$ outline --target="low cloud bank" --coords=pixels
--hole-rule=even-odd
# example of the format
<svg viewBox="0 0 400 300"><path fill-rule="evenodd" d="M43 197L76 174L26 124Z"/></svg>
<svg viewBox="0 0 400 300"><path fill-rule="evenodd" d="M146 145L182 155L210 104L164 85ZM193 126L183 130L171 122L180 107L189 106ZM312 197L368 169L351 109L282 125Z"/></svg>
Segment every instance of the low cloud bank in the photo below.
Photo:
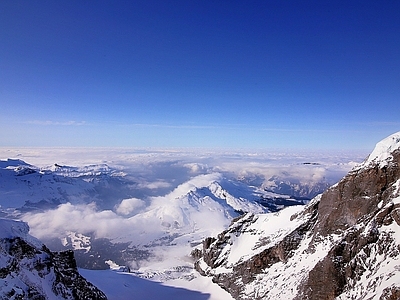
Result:
<svg viewBox="0 0 400 300"><path fill-rule="evenodd" d="M123 171L132 184L134 190L131 198L123 200L115 206L113 210L99 210L95 203L84 205L61 204L57 209L41 212L33 212L23 215L23 220L28 222L34 235L40 238L51 238L63 236L67 232L94 233L96 237L119 237L123 232L126 237L141 243L163 235L165 230L172 230L162 226L163 218L172 220L182 215L182 210L176 206L170 206L176 199L193 188L208 184L213 180L218 181L222 176L246 179L249 184L261 185L266 184L271 177L278 176L282 178L295 179L299 182L315 182L323 180L333 184L343 176L355 165L354 161L361 161L365 156L361 153L352 153L344 155L335 153L254 152L242 153L232 152L172 151L133 149L53 149L51 151L41 151L37 149L10 149L1 155L23 159L28 163L49 165L55 162L68 165L106 164L112 168ZM200 218L197 222L202 223Z"/></svg>

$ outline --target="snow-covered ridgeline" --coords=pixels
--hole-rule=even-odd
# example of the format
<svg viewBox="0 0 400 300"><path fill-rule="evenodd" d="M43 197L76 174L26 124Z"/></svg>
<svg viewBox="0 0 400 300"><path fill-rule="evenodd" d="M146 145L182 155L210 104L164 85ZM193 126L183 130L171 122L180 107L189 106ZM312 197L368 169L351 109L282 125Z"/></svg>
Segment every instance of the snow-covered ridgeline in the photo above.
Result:
<svg viewBox="0 0 400 300"><path fill-rule="evenodd" d="M0 218L0 239L7 239L20 238L35 247L41 248L44 244L34 237L29 234L29 227L27 223L20 221L8 219Z"/></svg>
<svg viewBox="0 0 400 300"><path fill-rule="evenodd" d="M84 279L78 272L72 252L53 253L48 250L41 242L29 235L29 228L27 224L19 221L15 221L7 219L0 219L0 268L1 272L0 281L0 299L53 299L57 300L68 299L106 299L106 295Z"/></svg>
<svg viewBox="0 0 400 300"><path fill-rule="evenodd" d="M366 167L372 163L377 163L381 167L386 166L388 162L393 159L392 153L400 148L400 131L391 135L377 143L374 149L365 161L356 168Z"/></svg>

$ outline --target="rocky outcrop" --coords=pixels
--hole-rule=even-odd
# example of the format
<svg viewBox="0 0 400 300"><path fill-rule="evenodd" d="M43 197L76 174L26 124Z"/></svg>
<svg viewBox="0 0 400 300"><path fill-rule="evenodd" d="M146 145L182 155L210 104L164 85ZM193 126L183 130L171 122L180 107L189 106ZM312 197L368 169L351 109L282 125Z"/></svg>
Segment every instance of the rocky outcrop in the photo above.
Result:
<svg viewBox="0 0 400 300"><path fill-rule="evenodd" d="M396 195L398 186L395 184L400 178L400 170L399 166L400 160L400 150L396 150L392 153L394 158L386 165L381 168L378 163L373 163L367 167L357 168L353 170L342 180L335 186L322 195L319 207L318 232L324 235L337 231L340 231L353 226L362 219L365 221L375 216L382 206L386 206L392 199Z"/></svg>
<svg viewBox="0 0 400 300"><path fill-rule="evenodd" d="M314 234L319 238L333 234L342 234L343 236L339 242L331 248L327 256L316 265L310 272L308 278L302 286L300 300L305 294L307 299L333 299L346 291L350 292L355 282L361 280L363 274L375 272L373 267L367 270L371 255L383 255L384 261L393 258L400 259L400 249L399 240L382 229L389 226L399 226L400 203L395 204L392 200L398 196L398 184L400 177L400 151L396 150L393 154L393 159L381 169L377 163L366 169L356 169L348 174L339 184L322 195L318 211L318 219Z"/></svg>
<svg viewBox="0 0 400 300"><path fill-rule="evenodd" d="M2 219L0 221L2 229L9 234L3 234L0 240L0 299L106 299L105 294L83 278L78 272L75 259L72 251L53 253L42 244L27 235L25 223ZM24 239L26 236L28 240Z"/></svg>
<svg viewBox="0 0 400 300"><path fill-rule="evenodd" d="M326 191L323 195L312 200L306 208L291 212L286 209L275 216L247 215L233 222L231 226L216 238L209 238L203 244L203 250L197 250L195 267L201 274L212 277L213 281L231 293L235 299L400 299L400 149L400 132L380 142L367 160L355 168L337 184ZM275 234L270 228L276 228Z"/></svg>

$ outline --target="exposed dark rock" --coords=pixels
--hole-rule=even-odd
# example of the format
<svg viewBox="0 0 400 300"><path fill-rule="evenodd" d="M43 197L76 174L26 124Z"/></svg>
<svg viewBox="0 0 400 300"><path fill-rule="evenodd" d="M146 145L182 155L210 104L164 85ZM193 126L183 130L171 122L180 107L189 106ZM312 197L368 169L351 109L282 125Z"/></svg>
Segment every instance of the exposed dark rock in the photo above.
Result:
<svg viewBox="0 0 400 300"><path fill-rule="evenodd" d="M400 158L400 152L396 150L393 154L394 160L381 169L378 164L368 169L356 170L351 172L334 187L330 189L322 195L319 207L318 229L317 230L321 235L325 235L348 228L356 224L362 218L364 222L368 219L372 218L379 209L378 204L382 201L381 206L385 206L389 201L394 189L394 184L400 177L400 170L399 166Z"/></svg>
<svg viewBox="0 0 400 300"><path fill-rule="evenodd" d="M380 300L396 300L400 299L400 286L395 286L388 288L384 289L384 290L380 298Z"/></svg>
<svg viewBox="0 0 400 300"><path fill-rule="evenodd" d="M0 279L13 287L8 290L0 291L0 297L12 297L15 299L48 299L56 296L65 299L107 299L104 293L83 278L78 272L74 255L72 251L58 252L52 252L44 246L39 249L28 243L19 237L2 239L0 249L3 260L7 262L5 266L0 269ZM50 289L52 294L48 295Z"/></svg>

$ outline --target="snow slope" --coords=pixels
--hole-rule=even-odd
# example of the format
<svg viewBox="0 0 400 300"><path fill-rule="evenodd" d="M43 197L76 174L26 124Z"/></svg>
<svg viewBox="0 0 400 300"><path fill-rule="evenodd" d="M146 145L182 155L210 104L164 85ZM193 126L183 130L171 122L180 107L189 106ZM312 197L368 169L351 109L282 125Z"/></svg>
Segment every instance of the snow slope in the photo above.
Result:
<svg viewBox="0 0 400 300"><path fill-rule="evenodd" d="M228 300L233 299L228 293L216 285L212 283L210 279L198 277L190 281L184 280L175 280L164 283L143 279L129 273L124 273L107 270L96 271L92 270L80 269L81 275L97 286L101 287L102 291L106 294L109 300L132 299L172 300Z"/></svg>

